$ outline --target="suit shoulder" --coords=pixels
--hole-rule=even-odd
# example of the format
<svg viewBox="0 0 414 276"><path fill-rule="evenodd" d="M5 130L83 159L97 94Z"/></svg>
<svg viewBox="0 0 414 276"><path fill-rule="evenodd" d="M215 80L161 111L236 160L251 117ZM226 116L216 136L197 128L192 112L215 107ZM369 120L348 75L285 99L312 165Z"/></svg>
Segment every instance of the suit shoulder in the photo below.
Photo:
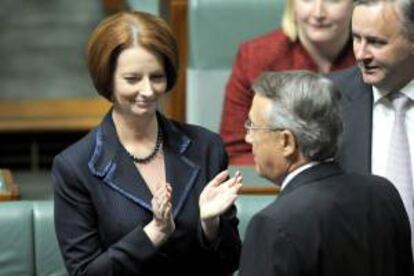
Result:
<svg viewBox="0 0 414 276"><path fill-rule="evenodd" d="M280 218L284 216L280 211L280 217L279 214L279 209L277 205L273 203L272 203L267 206L252 216L250 223L253 224L259 225L262 227L266 226L272 228L283 228L283 223L281 223L282 219Z"/></svg>
<svg viewBox="0 0 414 276"><path fill-rule="evenodd" d="M86 134L86 135L76 142L69 146L57 155L55 158L60 157L72 160L72 159L80 161L83 159L87 160L89 158L89 154L88 153L92 154L93 147L95 141L96 129L94 129Z"/></svg>
<svg viewBox="0 0 414 276"><path fill-rule="evenodd" d="M311 200L307 200L306 197L302 198L302 197L298 200L293 196L289 195L277 199L273 202L264 208L258 213L255 216L257 220L266 221L271 225L276 225L281 228L288 229L291 224L295 222L290 218L295 217L303 222L307 221L305 219L310 217L310 215L313 211L313 203Z"/></svg>
<svg viewBox="0 0 414 276"><path fill-rule="evenodd" d="M277 201L269 205L254 216L249 224L248 228L260 231L262 237L269 235L274 236L277 234L278 237L284 240L289 240L289 243L293 244L297 244L299 249L301 244L315 238L315 236L320 234L316 231L311 230L314 229L318 229L317 225L319 220L316 214L317 212L312 204L304 203L306 204L300 204L300 202L294 202L291 204L287 202L282 203ZM273 240L278 239L274 237L271 239ZM310 231L304 230L309 229Z"/></svg>
<svg viewBox="0 0 414 276"><path fill-rule="evenodd" d="M350 185L354 185L357 187L366 187L375 189L376 188L386 188L393 187L392 183L390 181L383 177L376 175L369 174L353 173L346 173L343 175L347 178Z"/></svg>
<svg viewBox="0 0 414 276"><path fill-rule="evenodd" d="M391 194L398 195L398 192L394 185L387 179L383 177L376 175L366 174L362 174L352 173L354 174L349 174L354 177L359 179L358 183L361 185L364 185L374 193L379 194Z"/></svg>
<svg viewBox="0 0 414 276"><path fill-rule="evenodd" d="M326 76L331 79L335 84L341 92L344 97L343 103L351 102L356 99L363 97L362 101L364 103L368 100L364 97L371 97L372 95L371 91L372 87L364 82L360 69L356 66L352 67L342 71L332 72ZM371 101L368 98L369 103Z"/></svg>
<svg viewBox="0 0 414 276"><path fill-rule="evenodd" d="M328 74L327 77L336 83L341 84L349 84L350 80L355 80L356 76L360 75L359 74L359 70L360 70L357 66L353 66L344 70L336 71L335 71Z"/></svg>

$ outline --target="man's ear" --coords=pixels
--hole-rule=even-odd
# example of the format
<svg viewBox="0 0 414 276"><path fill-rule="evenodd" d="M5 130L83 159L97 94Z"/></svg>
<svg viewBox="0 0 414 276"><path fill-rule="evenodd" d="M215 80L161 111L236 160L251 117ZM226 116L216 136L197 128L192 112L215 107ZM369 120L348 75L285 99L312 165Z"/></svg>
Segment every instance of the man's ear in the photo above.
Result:
<svg viewBox="0 0 414 276"><path fill-rule="evenodd" d="M289 130L282 130L281 133L282 137L281 137L283 149L283 156L288 159L292 159L293 162L293 157L296 156L297 152L297 144L296 139L293 133Z"/></svg>

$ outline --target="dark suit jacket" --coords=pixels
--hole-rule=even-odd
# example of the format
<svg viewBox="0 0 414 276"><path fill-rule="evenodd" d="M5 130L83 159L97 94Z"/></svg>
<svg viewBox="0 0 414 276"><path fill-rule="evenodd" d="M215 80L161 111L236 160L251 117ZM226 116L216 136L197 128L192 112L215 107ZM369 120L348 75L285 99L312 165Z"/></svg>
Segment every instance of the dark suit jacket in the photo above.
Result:
<svg viewBox="0 0 414 276"><path fill-rule="evenodd" d="M376 176L353 174L345 174L335 163L324 163L304 171L292 179L276 200L253 217L248 226L241 257L240 268L240 275L287 276L307 275L320 276L402 276L412 275L412 256L410 242L410 226L402 203L398 193L391 183L384 179Z"/></svg>
<svg viewBox="0 0 414 276"><path fill-rule="evenodd" d="M372 115L373 103L372 86L364 83L362 77L359 67L355 66L349 69L328 75L335 83L342 92L342 108L344 128L343 139L341 147L338 154L338 160L342 168L350 172L367 173L371 173L371 155Z"/></svg>
<svg viewBox="0 0 414 276"><path fill-rule="evenodd" d="M52 175L55 188L55 219L56 231L61 250L68 270L73 275L228 275L230 271L237 269L241 245L237 228L238 221L234 207L221 218L218 239L212 244L207 245L202 234L199 216L198 199L203 188L216 174L227 167L227 159L222 142L217 135L200 127L185 125L170 121L158 114L158 120L164 134L164 149L167 181L173 187L173 213L176 229L171 238L159 249L155 248L142 229L152 219L151 202L152 195L127 153L119 142L110 112L98 128L57 156L54 161Z"/></svg>

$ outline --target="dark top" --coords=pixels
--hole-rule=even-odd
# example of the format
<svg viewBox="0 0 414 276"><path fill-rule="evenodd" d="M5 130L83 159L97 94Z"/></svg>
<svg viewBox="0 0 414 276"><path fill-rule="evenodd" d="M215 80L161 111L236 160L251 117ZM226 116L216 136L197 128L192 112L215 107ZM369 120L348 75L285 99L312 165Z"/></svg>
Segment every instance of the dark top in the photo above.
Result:
<svg viewBox="0 0 414 276"><path fill-rule="evenodd" d="M142 228L152 220L151 201L152 195L128 154L118 139L112 117L110 112L99 126L82 139L58 155L54 161L52 171L53 182L55 187L55 224L57 236L67 269L71 275L227 275L238 268L241 244L237 228L238 222L234 205L225 215L220 217L219 236L213 243L207 245L202 232L199 215L198 198L205 185L219 172L227 168L227 159L222 142L217 135L200 127L182 124L168 120L161 115L157 115L164 137L163 147L166 169L166 180L173 188L173 213L176 229L168 241L159 248L154 247Z"/></svg>
<svg viewBox="0 0 414 276"><path fill-rule="evenodd" d="M341 91L342 116L344 128L341 147L338 154L338 160L342 168L349 172L366 173L371 173L372 126L373 100L372 86L363 82L361 71L356 65L346 70L329 74L328 77L333 80Z"/></svg>
<svg viewBox="0 0 414 276"><path fill-rule="evenodd" d="M375 176L344 173L335 163L324 163L304 171L296 176L292 180L282 191L276 200L253 217L248 226L243 248L240 266L240 275L293 276L401 276L409 276L413 274L409 223L404 207L397 191L390 182L383 178Z"/></svg>

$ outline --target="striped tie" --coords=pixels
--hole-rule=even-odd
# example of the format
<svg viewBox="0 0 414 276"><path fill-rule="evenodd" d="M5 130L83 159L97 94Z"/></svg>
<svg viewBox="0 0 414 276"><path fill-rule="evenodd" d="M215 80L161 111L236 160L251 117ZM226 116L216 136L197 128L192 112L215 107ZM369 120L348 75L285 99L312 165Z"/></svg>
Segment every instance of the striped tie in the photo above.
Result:
<svg viewBox="0 0 414 276"><path fill-rule="evenodd" d="M407 107L410 100L407 96L398 92L396 93L392 93L390 97L395 111L395 117L390 144L387 166L387 175L389 179L395 186L399 192L405 207L411 225L412 247L414 249L414 203L413 180L411 169L411 158L409 144L405 122Z"/></svg>

